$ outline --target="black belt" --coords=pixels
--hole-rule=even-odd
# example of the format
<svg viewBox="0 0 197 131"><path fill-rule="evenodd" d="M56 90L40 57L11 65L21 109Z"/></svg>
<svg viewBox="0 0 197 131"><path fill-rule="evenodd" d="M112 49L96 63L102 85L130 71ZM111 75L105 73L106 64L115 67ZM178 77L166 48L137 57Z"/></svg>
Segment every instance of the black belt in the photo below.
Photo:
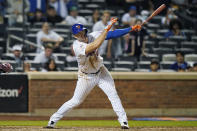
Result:
<svg viewBox="0 0 197 131"><path fill-rule="evenodd" d="M97 72L93 73L87 73L80 71L83 73L87 75L90 74L98 74L100 72L100 68Z"/></svg>

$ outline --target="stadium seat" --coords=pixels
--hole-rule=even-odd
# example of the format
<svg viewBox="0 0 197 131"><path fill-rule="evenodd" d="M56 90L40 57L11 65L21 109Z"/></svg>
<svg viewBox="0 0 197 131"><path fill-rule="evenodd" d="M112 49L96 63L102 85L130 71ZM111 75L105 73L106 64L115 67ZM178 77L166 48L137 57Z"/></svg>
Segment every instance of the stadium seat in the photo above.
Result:
<svg viewBox="0 0 197 131"><path fill-rule="evenodd" d="M66 67L65 66L64 71L78 71L78 67Z"/></svg>
<svg viewBox="0 0 197 131"><path fill-rule="evenodd" d="M25 62L30 63L31 67L31 68L35 68L36 70L40 71L41 69L44 65L44 64L39 63L29 60Z"/></svg>
<svg viewBox="0 0 197 131"><path fill-rule="evenodd" d="M191 37L192 41L193 41L197 42L197 36L193 36Z"/></svg>
<svg viewBox="0 0 197 131"><path fill-rule="evenodd" d="M183 28L182 33L183 31L186 36L191 36L195 35L195 31L190 29L184 29Z"/></svg>
<svg viewBox="0 0 197 131"><path fill-rule="evenodd" d="M153 53L156 54L161 55L166 54L170 54L174 52L175 51L171 48L153 48Z"/></svg>
<svg viewBox="0 0 197 131"><path fill-rule="evenodd" d="M197 62L197 54L186 54L185 57L185 61L190 61Z"/></svg>
<svg viewBox="0 0 197 131"><path fill-rule="evenodd" d="M115 64L115 68L127 68L133 70L134 68L134 62L128 61L115 61L114 64Z"/></svg>
<svg viewBox="0 0 197 131"><path fill-rule="evenodd" d="M159 44L159 48L176 48L177 46L177 42L171 41L160 41Z"/></svg>
<svg viewBox="0 0 197 131"><path fill-rule="evenodd" d="M3 52L3 48L1 46L0 48L0 59L1 59Z"/></svg>
<svg viewBox="0 0 197 131"><path fill-rule="evenodd" d="M29 29L29 34L36 34L42 29L38 28L33 28Z"/></svg>
<svg viewBox="0 0 197 131"><path fill-rule="evenodd" d="M148 23L147 26L148 29L152 29L155 30L160 28L160 25L158 24Z"/></svg>
<svg viewBox="0 0 197 131"><path fill-rule="evenodd" d="M196 50L197 50L197 42L185 41L183 42L181 42L181 47L184 48L192 48Z"/></svg>
<svg viewBox="0 0 197 131"><path fill-rule="evenodd" d="M175 51L180 51L184 53L185 54L191 54L195 53L195 49L189 48L178 48L180 49L175 49Z"/></svg>
<svg viewBox="0 0 197 131"><path fill-rule="evenodd" d="M168 69L161 69L157 72L176 72L174 70Z"/></svg>
<svg viewBox="0 0 197 131"><path fill-rule="evenodd" d="M2 55L2 60L15 60L12 53L5 53L3 54Z"/></svg>
<svg viewBox="0 0 197 131"><path fill-rule="evenodd" d="M85 8L90 10L101 9L101 7L97 4L88 4L84 6L86 7Z"/></svg>
<svg viewBox="0 0 197 131"><path fill-rule="evenodd" d="M66 58L67 55L63 53L53 53L54 56L58 58L58 61L62 61L65 62Z"/></svg>
<svg viewBox="0 0 197 131"><path fill-rule="evenodd" d="M23 69L23 67L16 67L15 70L17 72L24 72Z"/></svg>
<svg viewBox="0 0 197 131"><path fill-rule="evenodd" d="M150 67L151 62L149 61L141 61L137 63L138 70L139 69L149 69Z"/></svg>
<svg viewBox="0 0 197 131"><path fill-rule="evenodd" d="M149 72L149 69L136 69L133 71L138 72Z"/></svg>
<svg viewBox="0 0 197 131"><path fill-rule="evenodd" d="M150 60L155 59L159 60L159 56L156 54L149 54L146 56L140 56L140 61L152 61Z"/></svg>
<svg viewBox="0 0 197 131"><path fill-rule="evenodd" d="M164 61L160 62L161 67L160 65L161 69L170 69L172 64L174 64L174 62L170 61Z"/></svg>
<svg viewBox="0 0 197 131"><path fill-rule="evenodd" d="M166 35L164 34L166 33L170 30L166 29L161 29L163 30L158 30L157 33L158 35L162 36Z"/></svg>
<svg viewBox="0 0 197 131"><path fill-rule="evenodd" d="M186 41L188 39L186 37L180 36L173 36L169 37L170 42L171 41L175 41L179 42Z"/></svg>
<svg viewBox="0 0 197 131"><path fill-rule="evenodd" d="M68 55L69 54L71 54L71 48L69 47L61 47L60 50L60 52Z"/></svg>
<svg viewBox="0 0 197 131"><path fill-rule="evenodd" d="M58 69L61 69L59 70L64 71L65 66L65 62L61 61L57 61L55 62L56 64Z"/></svg>
<svg viewBox="0 0 197 131"><path fill-rule="evenodd" d="M36 40L36 34L28 34L26 35L27 39L28 40L32 42L37 43Z"/></svg>
<svg viewBox="0 0 197 131"><path fill-rule="evenodd" d="M35 56L36 58L37 53L28 53L24 55L29 59L27 60L34 60Z"/></svg>
<svg viewBox="0 0 197 131"><path fill-rule="evenodd" d="M174 54L164 54L162 57L162 61L176 61L176 55Z"/></svg>
<svg viewBox="0 0 197 131"><path fill-rule="evenodd" d="M136 62L137 61L136 57L132 56L124 55L120 56L119 56L118 60L121 61L129 61Z"/></svg>
<svg viewBox="0 0 197 131"><path fill-rule="evenodd" d="M112 66L112 62L110 61L103 61L103 63L108 70L111 70Z"/></svg>
<svg viewBox="0 0 197 131"><path fill-rule="evenodd" d="M128 72L132 70L129 68L119 68L115 67L117 68L112 68L111 71L120 72Z"/></svg>
<svg viewBox="0 0 197 131"><path fill-rule="evenodd" d="M84 9L80 9L78 12L80 16L90 16L94 13L93 12L92 10Z"/></svg>
<svg viewBox="0 0 197 131"><path fill-rule="evenodd" d="M73 61L69 62L68 61L66 62L68 67L78 67L78 65L77 61Z"/></svg>

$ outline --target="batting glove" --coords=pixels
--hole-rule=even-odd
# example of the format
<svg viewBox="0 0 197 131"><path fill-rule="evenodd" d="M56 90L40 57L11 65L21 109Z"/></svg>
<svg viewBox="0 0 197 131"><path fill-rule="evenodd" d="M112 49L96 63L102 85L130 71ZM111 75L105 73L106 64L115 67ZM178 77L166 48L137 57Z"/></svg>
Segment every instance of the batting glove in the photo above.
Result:
<svg viewBox="0 0 197 131"><path fill-rule="evenodd" d="M4 72L2 73L10 72L14 69L12 67L9 63L4 63L6 64L0 64L0 71Z"/></svg>
<svg viewBox="0 0 197 131"><path fill-rule="evenodd" d="M131 27L133 29L130 31L140 31L141 29L141 25L135 25Z"/></svg>
<svg viewBox="0 0 197 131"><path fill-rule="evenodd" d="M105 28L105 30L109 31L113 25L117 22L117 18L111 18L110 22Z"/></svg>

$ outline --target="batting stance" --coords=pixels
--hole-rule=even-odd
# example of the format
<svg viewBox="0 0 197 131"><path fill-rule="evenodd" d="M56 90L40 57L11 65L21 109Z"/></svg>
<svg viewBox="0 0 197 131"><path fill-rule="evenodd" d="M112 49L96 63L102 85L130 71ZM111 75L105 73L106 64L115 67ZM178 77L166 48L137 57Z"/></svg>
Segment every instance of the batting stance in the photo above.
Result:
<svg viewBox="0 0 197 131"><path fill-rule="evenodd" d="M106 40L122 36L130 32L131 31L136 31L141 29L141 25L137 25L128 28L111 31L110 30L113 25L117 22L117 18L113 18L110 22L110 23L103 31L99 32L93 32L89 34L87 34L87 29L82 26L84 25L78 24L74 24L72 27L72 32L74 36L77 40L75 40L73 44L73 48L75 55L77 59L79 69L78 72L78 79L75 91L74 90L74 95L70 100L66 102L60 107L58 111L53 114L50 118L48 125L46 128L54 128L54 127L58 120L59 120L68 112L75 107L82 103L86 97L95 86L98 85L104 92L108 97L112 105L113 109L117 115L122 129L129 129L128 121L127 118L126 113L122 105L119 97L115 88L115 85L112 77L106 68L103 64L103 59L99 54L97 50L100 47L104 40Z"/></svg>

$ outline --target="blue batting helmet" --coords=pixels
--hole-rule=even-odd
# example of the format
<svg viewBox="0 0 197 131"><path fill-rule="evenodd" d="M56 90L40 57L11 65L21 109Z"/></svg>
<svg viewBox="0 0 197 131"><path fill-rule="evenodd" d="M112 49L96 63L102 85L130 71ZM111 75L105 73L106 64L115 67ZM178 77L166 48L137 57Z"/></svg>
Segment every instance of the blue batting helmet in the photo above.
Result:
<svg viewBox="0 0 197 131"><path fill-rule="evenodd" d="M82 31L85 30L87 34L87 29L85 28L84 27L82 24L74 24L72 27L72 34L76 35L77 34Z"/></svg>

